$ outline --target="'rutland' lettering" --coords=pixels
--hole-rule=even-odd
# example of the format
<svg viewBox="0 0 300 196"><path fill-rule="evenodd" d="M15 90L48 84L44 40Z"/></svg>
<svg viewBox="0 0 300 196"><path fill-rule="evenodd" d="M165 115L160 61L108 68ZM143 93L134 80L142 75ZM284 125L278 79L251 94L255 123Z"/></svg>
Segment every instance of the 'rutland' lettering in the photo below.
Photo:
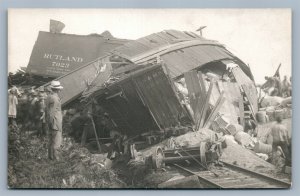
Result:
<svg viewBox="0 0 300 196"><path fill-rule="evenodd" d="M79 62L77 63L83 62L83 58L81 57L77 57L65 56L53 54L45 53L43 57L45 59L57 60L62 61L75 62Z"/></svg>

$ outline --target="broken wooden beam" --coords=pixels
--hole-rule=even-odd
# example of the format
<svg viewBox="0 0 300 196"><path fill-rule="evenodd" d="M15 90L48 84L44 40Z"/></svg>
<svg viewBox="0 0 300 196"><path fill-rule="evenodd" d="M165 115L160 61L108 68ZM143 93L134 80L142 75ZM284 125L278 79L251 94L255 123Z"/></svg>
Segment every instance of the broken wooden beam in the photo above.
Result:
<svg viewBox="0 0 300 196"><path fill-rule="evenodd" d="M206 88L203 75L202 72L198 72L198 76L201 89L201 94L200 92L201 100L205 99L204 98L206 93Z"/></svg>
<svg viewBox="0 0 300 196"><path fill-rule="evenodd" d="M251 109L253 113L253 114L255 118L255 115L258 111L258 102L257 91L254 82L238 67L236 67L232 69L232 71L233 75L237 82L239 86L245 94L251 106Z"/></svg>
<svg viewBox="0 0 300 196"><path fill-rule="evenodd" d="M254 120L256 121L254 122L258 122L256 120L256 114L258 111L258 105L254 106L255 101L253 100L256 100L256 104L258 104L257 97L253 96L253 90L251 93L251 88L250 88L246 85L244 84L240 86L242 87L242 88L245 93L247 98L249 102L249 104L248 105Z"/></svg>
<svg viewBox="0 0 300 196"><path fill-rule="evenodd" d="M214 107L206 121L207 122L205 122L203 127L205 128L209 128L212 122L215 118L218 113L218 112L223 104L225 100L224 96L224 92L222 90L221 94L218 99Z"/></svg>
<svg viewBox="0 0 300 196"><path fill-rule="evenodd" d="M244 107L243 98L241 95L239 98L239 107L240 117L239 115L240 119L240 122L239 122L244 128Z"/></svg>
<svg viewBox="0 0 300 196"><path fill-rule="evenodd" d="M188 91L191 107L193 110L194 111L196 110L198 97L201 95L201 87L199 81L198 75L196 70L194 70L184 73L184 76L186 84Z"/></svg>
<svg viewBox="0 0 300 196"><path fill-rule="evenodd" d="M200 122L199 120L199 126L196 128L198 128L197 131L200 127L202 128L204 123L207 112L209 106L209 102L212 92L213 87L214 85L214 81L211 81L210 84L208 91L205 98L205 102L202 110L200 120L199 118Z"/></svg>
<svg viewBox="0 0 300 196"><path fill-rule="evenodd" d="M280 71L281 64L281 62L276 70L275 75L274 73L273 77L279 77L280 79L279 69Z"/></svg>

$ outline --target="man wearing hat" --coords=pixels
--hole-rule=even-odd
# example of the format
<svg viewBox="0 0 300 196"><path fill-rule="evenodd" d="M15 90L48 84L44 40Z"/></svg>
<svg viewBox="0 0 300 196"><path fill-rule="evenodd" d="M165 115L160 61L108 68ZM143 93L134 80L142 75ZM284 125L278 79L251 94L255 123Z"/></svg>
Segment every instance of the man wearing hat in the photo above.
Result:
<svg viewBox="0 0 300 196"><path fill-rule="evenodd" d="M8 96L8 112L9 124L15 127L17 127L16 119L17 111L17 107L18 103L17 94L18 90L15 86L11 88L8 92L9 93Z"/></svg>
<svg viewBox="0 0 300 196"><path fill-rule="evenodd" d="M59 81L52 81L49 87L51 87L50 88L52 92L48 95L46 103L47 119L48 126L49 130L49 142L48 155L49 159L54 160L59 160L59 155L58 155L60 147L61 147L62 139L62 116L61 105L61 101L58 95L59 91L63 89L63 87L61 86Z"/></svg>
<svg viewBox="0 0 300 196"><path fill-rule="evenodd" d="M30 102L30 105L28 113L30 121L31 122L30 129L34 130L38 130L39 128L39 103L38 92L35 90L34 89L31 93L31 96L32 98Z"/></svg>
<svg viewBox="0 0 300 196"><path fill-rule="evenodd" d="M45 100L47 96L44 92L44 89L40 89L39 91L38 106L38 114L39 122L38 131L37 135L42 137L47 135L47 131L46 118L45 119L46 115L45 113L46 107Z"/></svg>

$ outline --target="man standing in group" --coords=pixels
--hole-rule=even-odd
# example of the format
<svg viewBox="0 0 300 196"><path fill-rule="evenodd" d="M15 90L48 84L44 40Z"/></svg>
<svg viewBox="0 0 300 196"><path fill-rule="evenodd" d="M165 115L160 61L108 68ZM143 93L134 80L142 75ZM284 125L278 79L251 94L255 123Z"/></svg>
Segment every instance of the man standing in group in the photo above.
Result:
<svg viewBox="0 0 300 196"><path fill-rule="evenodd" d="M48 155L49 159L54 160L59 160L59 151L61 146L62 140L62 118L61 105L61 101L58 95L59 91L63 89L63 87L61 86L59 81L52 81L50 85L51 90L51 94L48 95L46 103L47 120L49 131L49 142Z"/></svg>
<svg viewBox="0 0 300 196"><path fill-rule="evenodd" d="M38 92L35 90L34 90L31 95L32 97L32 101L31 99L28 113L31 124L30 127L31 130L39 130L40 114L39 107L39 103Z"/></svg>
<svg viewBox="0 0 300 196"><path fill-rule="evenodd" d="M38 106L39 122L38 131L37 135L41 137L43 137L47 135L47 131L46 116L45 112L46 108L45 100L46 96L44 95L44 91L42 90L40 90L39 98L38 102Z"/></svg>
<svg viewBox="0 0 300 196"><path fill-rule="evenodd" d="M268 95L273 96L281 96L282 87L281 82L279 78L280 77L270 77L266 76L265 78L266 82L261 86L261 89L267 93Z"/></svg>
<svg viewBox="0 0 300 196"><path fill-rule="evenodd" d="M291 85L287 78L287 76L284 76L284 80L282 82L282 94L284 97L288 97L291 96L290 93L290 87Z"/></svg>
<svg viewBox="0 0 300 196"><path fill-rule="evenodd" d="M286 127L282 123L282 119L281 117L277 117L276 119L277 123L272 126L270 134L272 135L273 139L272 150L273 148L274 153L278 147L279 146L282 150L284 154L286 160L285 163L286 165L290 165L291 158L291 154L289 149L290 143L288 136L288 131Z"/></svg>
<svg viewBox="0 0 300 196"><path fill-rule="evenodd" d="M16 118L17 114L17 109L18 101L17 94L18 90L15 86L11 88L8 93L8 111L9 125L13 126L13 127L17 128Z"/></svg>

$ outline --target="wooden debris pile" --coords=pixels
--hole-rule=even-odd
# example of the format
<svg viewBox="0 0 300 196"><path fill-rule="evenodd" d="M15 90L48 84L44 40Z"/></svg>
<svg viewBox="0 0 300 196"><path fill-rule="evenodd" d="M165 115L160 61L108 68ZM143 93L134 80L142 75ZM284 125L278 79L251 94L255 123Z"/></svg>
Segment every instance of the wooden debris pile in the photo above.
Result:
<svg viewBox="0 0 300 196"><path fill-rule="evenodd" d="M251 119L256 121L256 114L258 110L256 90L254 83L243 73L239 67L235 67L225 73L229 76L226 77L213 73L209 71L205 73L201 71L193 70L185 73L183 78L176 81L175 82L176 87L183 97L183 102L193 118L195 125L194 130L198 130L201 128L209 128L217 132L222 132L225 134L234 135L240 131L244 131L245 122L247 122Z"/></svg>
<svg viewBox="0 0 300 196"><path fill-rule="evenodd" d="M211 99L213 87L215 81L211 80L209 86L207 93L206 91L206 87L204 81L204 77L202 73L197 74L197 71L193 71L185 73L186 84L189 94L190 101L191 105L191 107L194 112L193 118L195 122L195 130L198 130L200 128L209 128L212 122L215 118L220 108L221 107L225 100L224 96L224 92L221 92L221 95L219 96L215 106L209 107L209 100ZM210 108L211 113L208 113L208 112Z"/></svg>

